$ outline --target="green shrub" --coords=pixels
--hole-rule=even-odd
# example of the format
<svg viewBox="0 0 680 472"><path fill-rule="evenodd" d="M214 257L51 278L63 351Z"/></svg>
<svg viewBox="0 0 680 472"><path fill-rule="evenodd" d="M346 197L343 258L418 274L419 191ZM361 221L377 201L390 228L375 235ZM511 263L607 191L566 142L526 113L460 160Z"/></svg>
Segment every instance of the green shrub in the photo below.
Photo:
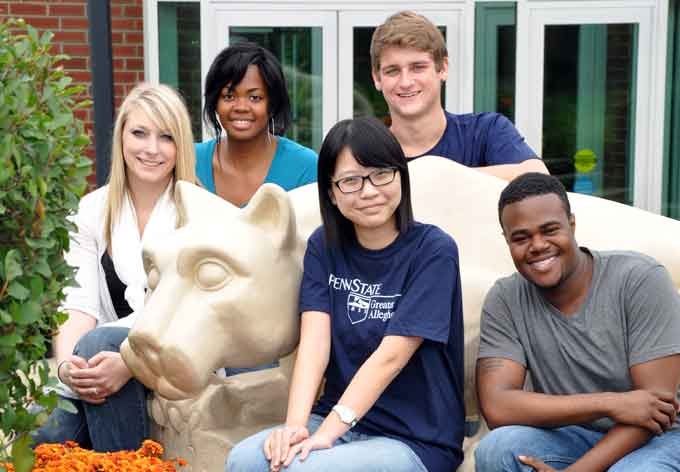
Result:
<svg viewBox="0 0 680 472"><path fill-rule="evenodd" d="M89 141L80 121L74 117L74 110L91 105L86 101L79 101L85 88L74 86L59 65L67 57L50 54L52 33L40 34L21 20L11 20L0 24L0 459L9 457L18 472L31 470L33 459L28 432L36 427L40 415L28 405L37 404L51 412L58 401L54 393L44 393L43 386L54 382L44 361L49 340L66 317L59 309L64 287L73 284L73 269L64 262L63 254L69 243L68 233L74 226L65 218L74 212L87 185L86 176L91 172L91 161L82 154Z"/></svg>

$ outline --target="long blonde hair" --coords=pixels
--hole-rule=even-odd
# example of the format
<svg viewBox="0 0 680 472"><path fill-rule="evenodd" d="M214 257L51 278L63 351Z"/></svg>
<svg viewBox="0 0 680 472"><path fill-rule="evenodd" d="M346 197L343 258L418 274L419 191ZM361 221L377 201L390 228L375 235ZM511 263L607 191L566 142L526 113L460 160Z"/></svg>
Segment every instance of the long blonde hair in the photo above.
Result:
<svg viewBox="0 0 680 472"><path fill-rule="evenodd" d="M105 238L107 245L110 244L112 230L120 213L127 188L126 171L122 147L122 135L124 126L131 112L137 110L142 110L157 127L170 133L176 146L177 154L176 163L173 172L173 182L180 180L196 183L195 164L195 153L190 118L185 103L178 93L171 86L140 83L131 90L120 106L113 131L111 159L111 165L108 183L109 187L105 215ZM178 212L178 226L181 219Z"/></svg>

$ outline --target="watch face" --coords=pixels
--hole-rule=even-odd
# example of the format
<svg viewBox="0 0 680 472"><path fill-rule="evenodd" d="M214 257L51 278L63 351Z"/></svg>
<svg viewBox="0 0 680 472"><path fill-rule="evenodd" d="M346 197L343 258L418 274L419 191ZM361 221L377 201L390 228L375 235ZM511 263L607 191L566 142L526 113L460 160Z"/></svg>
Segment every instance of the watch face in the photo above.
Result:
<svg viewBox="0 0 680 472"><path fill-rule="evenodd" d="M334 405L333 409L338 415L341 421L351 427L356 424L356 416L354 412L350 408L343 405Z"/></svg>

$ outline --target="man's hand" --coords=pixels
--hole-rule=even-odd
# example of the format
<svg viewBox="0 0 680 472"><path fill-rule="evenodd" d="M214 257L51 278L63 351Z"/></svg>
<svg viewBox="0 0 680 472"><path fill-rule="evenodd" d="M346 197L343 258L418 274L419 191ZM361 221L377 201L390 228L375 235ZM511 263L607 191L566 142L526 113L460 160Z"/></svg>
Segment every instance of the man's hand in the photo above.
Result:
<svg viewBox="0 0 680 472"><path fill-rule="evenodd" d="M295 445L308 438L309 438L309 432L305 426L286 426L273 430L265 441L264 446L265 457L270 461L270 470L274 471L278 471L286 459L290 451L290 447Z"/></svg>
<svg viewBox="0 0 680 472"><path fill-rule="evenodd" d="M103 402L109 396L119 391L133 376L121 357L120 353L108 351L103 351L98 353L89 360L86 368L78 369L70 373L72 387L82 400L92 403L98 404Z"/></svg>
<svg viewBox="0 0 680 472"><path fill-rule="evenodd" d="M617 400L611 403L609 417L615 422L644 428L654 434L660 435L674 424L678 408L678 404L674 393L668 392L654 392L641 389L618 394Z"/></svg>
<svg viewBox="0 0 680 472"><path fill-rule="evenodd" d="M518 457L519 461L533 468L537 472L552 472L556 471L556 470L542 462L542 461L534 457L520 455Z"/></svg>

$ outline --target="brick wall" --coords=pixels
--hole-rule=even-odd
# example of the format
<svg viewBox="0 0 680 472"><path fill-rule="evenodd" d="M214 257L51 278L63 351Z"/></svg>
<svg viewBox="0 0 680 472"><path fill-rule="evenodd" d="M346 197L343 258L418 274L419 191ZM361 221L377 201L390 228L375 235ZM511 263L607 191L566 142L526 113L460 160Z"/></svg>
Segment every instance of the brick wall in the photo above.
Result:
<svg viewBox="0 0 680 472"><path fill-rule="evenodd" d="M40 31L51 30L54 34L54 52L68 54L72 58L64 62L64 68L75 82L85 84L88 88L88 96L91 96L91 67L86 0L12 0L8 1L0 0L0 21L13 17L20 17ZM143 0L110 0L114 91L116 108L130 89L138 82L144 80L143 45ZM77 110L79 118L83 119L87 130L93 140L93 110ZM94 146L92 144L86 154L94 160ZM90 180L94 182L94 174Z"/></svg>

